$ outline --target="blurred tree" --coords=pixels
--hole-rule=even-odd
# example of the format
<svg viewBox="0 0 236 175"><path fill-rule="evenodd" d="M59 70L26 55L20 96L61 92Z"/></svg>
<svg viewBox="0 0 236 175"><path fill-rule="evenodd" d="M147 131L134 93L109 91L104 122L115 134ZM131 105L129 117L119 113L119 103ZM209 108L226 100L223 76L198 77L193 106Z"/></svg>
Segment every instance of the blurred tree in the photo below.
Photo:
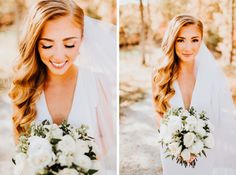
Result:
<svg viewBox="0 0 236 175"><path fill-rule="evenodd" d="M144 15L144 11L143 4L142 0L139 0L140 4L139 2L140 5L139 6L140 13L141 25L141 32L140 30L141 36L141 41L140 45L141 44L142 60L142 64L144 65L146 64L145 57L145 39L146 41L145 32L145 28Z"/></svg>
<svg viewBox="0 0 236 175"><path fill-rule="evenodd" d="M234 63L232 62L236 60L236 4L235 0L232 0L232 15L231 13L232 19L232 27L231 34L232 42L232 46L230 56L230 63Z"/></svg>

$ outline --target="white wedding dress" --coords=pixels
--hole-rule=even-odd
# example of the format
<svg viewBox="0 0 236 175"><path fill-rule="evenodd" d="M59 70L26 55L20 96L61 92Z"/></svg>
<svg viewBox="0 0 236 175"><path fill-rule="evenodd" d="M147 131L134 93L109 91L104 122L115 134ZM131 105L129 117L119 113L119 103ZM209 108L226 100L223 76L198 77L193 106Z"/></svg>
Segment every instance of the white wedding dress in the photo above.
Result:
<svg viewBox="0 0 236 175"><path fill-rule="evenodd" d="M195 86L192 93L191 106L192 106L199 111L205 110L215 128L213 135L216 143L214 148L206 150L207 157L198 157L195 168L181 166L181 165L176 163L176 161L170 158L166 158L166 155L161 146L161 158L163 170L163 175L236 175L236 159L235 155L236 143L236 118L234 114L233 116L234 107L230 92L225 78L222 71L218 66L215 60L211 58L206 58L205 53L199 55L196 61L197 69ZM175 91L175 95L171 98L170 103L171 107L184 107L184 103L178 82L176 80L173 85Z"/></svg>
<svg viewBox="0 0 236 175"><path fill-rule="evenodd" d="M76 127L80 127L82 123L90 127L89 128L88 132L90 136L94 137L99 147L100 152L107 152L101 159L102 170L101 170L96 174L109 175L116 175L116 167L115 136L114 128L112 128L112 117L111 113L106 112L110 111L108 103L107 107L105 101L111 98L110 90L110 86L103 75L96 74L89 70L84 68L79 68L78 77L73 99L71 110L68 117L68 123ZM43 92L40 98L36 105L37 111L37 115L36 122L41 122L46 119L52 122L52 118L48 110L48 109L44 93ZM105 143L101 143L101 134L105 142ZM105 150L101 147L105 144Z"/></svg>

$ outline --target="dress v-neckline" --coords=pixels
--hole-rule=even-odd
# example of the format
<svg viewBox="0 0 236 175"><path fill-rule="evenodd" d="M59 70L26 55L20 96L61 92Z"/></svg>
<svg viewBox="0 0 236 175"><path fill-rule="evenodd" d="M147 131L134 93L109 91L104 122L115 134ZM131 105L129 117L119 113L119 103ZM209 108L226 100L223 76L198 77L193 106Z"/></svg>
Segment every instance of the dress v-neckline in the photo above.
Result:
<svg viewBox="0 0 236 175"><path fill-rule="evenodd" d="M176 86L177 86L180 97L181 103L182 103L182 107L186 110L187 110L191 107L193 106L193 101L195 96L195 92L197 88L198 80L199 75L198 74L199 71L197 70L195 83L193 89L191 96L190 105L189 103L189 108L187 109L184 102L183 94L179 85L179 83L177 79L176 82Z"/></svg>
<svg viewBox="0 0 236 175"><path fill-rule="evenodd" d="M74 90L73 98L72 99L72 103L70 109L70 110L66 119L68 123L69 123L71 116L71 114L74 109L76 99L78 94L77 93L79 84L81 83L79 83L81 80L81 69L79 69L76 76L77 76L76 79L76 84ZM50 114L46 99L45 93L43 90L42 94L44 107L46 114L49 118L50 122L53 122L54 123L52 115Z"/></svg>

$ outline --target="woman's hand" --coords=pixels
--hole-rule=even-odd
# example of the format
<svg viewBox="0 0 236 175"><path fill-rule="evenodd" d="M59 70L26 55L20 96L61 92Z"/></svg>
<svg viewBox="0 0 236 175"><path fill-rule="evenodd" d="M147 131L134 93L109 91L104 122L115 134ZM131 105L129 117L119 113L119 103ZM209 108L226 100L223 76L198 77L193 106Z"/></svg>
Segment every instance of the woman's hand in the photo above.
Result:
<svg viewBox="0 0 236 175"><path fill-rule="evenodd" d="M191 155L189 160L187 161L189 164L193 162L196 158L196 156L195 155Z"/></svg>

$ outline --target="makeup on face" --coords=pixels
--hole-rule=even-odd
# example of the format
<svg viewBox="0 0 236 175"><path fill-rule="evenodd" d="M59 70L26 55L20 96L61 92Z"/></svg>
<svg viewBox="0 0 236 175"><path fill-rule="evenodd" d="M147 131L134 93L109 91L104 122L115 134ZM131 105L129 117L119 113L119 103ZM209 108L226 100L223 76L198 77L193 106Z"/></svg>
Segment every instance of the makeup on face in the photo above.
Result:
<svg viewBox="0 0 236 175"><path fill-rule="evenodd" d="M201 33L197 25L192 24L192 25L183 26L180 30L176 39L175 44L175 49L176 53L180 60L184 62L189 61L193 61L195 58L199 50L201 43L202 38Z"/></svg>
<svg viewBox="0 0 236 175"><path fill-rule="evenodd" d="M46 65L49 72L55 74L61 75L65 73L73 64L78 54L79 47L82 39L81 29L77 27L69 16L64 16L66 17L61 17L53 20L47 21L42 31L38 44L38 48L41 60Z"/></svg>

